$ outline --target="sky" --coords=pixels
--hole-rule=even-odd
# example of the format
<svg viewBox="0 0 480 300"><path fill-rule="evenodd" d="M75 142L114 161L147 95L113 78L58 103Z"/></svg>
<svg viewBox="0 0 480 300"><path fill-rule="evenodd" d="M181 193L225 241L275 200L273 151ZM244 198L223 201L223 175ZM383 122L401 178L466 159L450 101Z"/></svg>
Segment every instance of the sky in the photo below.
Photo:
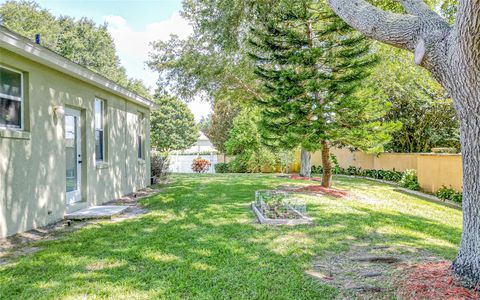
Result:
<svg viewBox="0 0 480 300"><path fill-rule="evenodd" d="M117 51L122 64L126 69L128 76L143 80L148 87L155 88L158 75L146 67L145 63L148 59L148 53L151 48L148 43L158 40L167 40L171 34L175 34L182 38L187 37L193 30L186 20L180 16L181 0L101 0L35 0L41 7L47 9L56 16L65 15L77 18L87 17L99 24L108 23L109 31L114 39ZM198 122L202 116L207 116L211 109L209 103L197 100L188 104ZM7 0L0 0L1 4Z"/></svg>

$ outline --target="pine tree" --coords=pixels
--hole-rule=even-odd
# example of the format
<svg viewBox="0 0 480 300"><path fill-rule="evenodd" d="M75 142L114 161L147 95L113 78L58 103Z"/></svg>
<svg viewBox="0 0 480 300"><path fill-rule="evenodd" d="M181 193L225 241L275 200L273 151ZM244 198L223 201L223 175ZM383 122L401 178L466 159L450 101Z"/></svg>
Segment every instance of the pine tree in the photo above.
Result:
<svg viewBox="0 0 480 300"><path fill-rule="evenodd" d="M381 118L388 109L388 103L365 92L360 93L358 88L369 74L371 67L376 61L375 56L371 54L370 45L366 38L354 31L323 4L316 4L312 1L305 0L293 2L285 1L278 11L270 12L252 28L249 43L251 47L250 56L256 64L256 74L262 82L267 96L258 100L262 111L262 124L264 140L272 147L287 148L301 147L308 151L322 150L323 176L322 185L328 187L331 179L330 146L346 146L369 152L381 151L384 144L389 141L389 133L398 126L394 123L382 123ZM302 163L309 163L309 155L302 151ZM302 175L309 176L308 168L304 166Z"/></svg>

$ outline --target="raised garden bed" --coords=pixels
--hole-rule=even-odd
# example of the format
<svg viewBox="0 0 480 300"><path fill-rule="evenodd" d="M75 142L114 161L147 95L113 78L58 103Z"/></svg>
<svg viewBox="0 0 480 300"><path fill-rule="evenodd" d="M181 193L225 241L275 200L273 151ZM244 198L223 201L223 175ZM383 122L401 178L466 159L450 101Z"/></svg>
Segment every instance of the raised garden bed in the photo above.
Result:
<svg viewBox="0 0 480 300"><path fill-rule="evenodd" d="M285 191L265 190L263 191L256 191L255 201L251 204L252 210L261 224L274 225L294 225L311 224L312 220L306 216L306 203L293 196L293 194Z"/></svg>

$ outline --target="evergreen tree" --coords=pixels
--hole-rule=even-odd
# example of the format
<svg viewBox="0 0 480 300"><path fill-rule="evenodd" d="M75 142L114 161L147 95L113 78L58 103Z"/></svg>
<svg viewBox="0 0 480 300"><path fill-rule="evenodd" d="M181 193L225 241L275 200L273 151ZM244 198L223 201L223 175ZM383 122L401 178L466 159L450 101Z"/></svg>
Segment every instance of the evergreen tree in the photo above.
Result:
<svg viewBox="0 0 480 300"><path fill-rule="evenodd" d="M329 149L331 145L350 147L368 152L379 152L390 138L389 133L399 126L395 123L382 123L381 119L389 107L387 103L370 92L358 89L364 79L369 76L369 71L377 59L371 54L369 41L353 30L322 3L315 5L313 1L306 0L293 2L285 1L277 10L265 15L264 19L259 20L258 25L251 28L251 37L249 41L251 48L250 55L256 63L256 74L263 83L266 96L258 100L262 108L262 120L263 136L270 146L284 148L292 148L300 146L304 149L310 151L322 150L322 161L324 168L322 186L330 187L331 169ZM303 151L302 164L309 163L309 156ZM301 175L309 176L308 168L303 167L308 170ZM259 5L257 9L265 9Z"/></svg>
<svg viewBox="0 0 480 300"><path fill-rule="evenodd" d="M194 145L198 138L199 134L199 128L195 123L194 116L186 104L174 97L161 93L157 90L155 97L155 101L158 107L151 112L150 120L151 124L150 134L151 144L153 149L160 152L167 152L175 150L184 150Z"/></svg>

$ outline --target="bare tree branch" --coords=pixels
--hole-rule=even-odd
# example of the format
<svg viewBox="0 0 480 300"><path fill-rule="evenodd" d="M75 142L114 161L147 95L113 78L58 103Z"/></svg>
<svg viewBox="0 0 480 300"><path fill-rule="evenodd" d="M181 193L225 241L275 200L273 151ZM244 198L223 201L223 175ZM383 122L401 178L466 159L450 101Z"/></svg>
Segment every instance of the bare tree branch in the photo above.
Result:
<svg viewBox="0 0 480 300"><path fill-rule="evenodd" d="M338 15L351 26L368 36L378 41L411 51L415 54L415 63L423 66L430 70L438 81L445 85L448 80L448 67L446 67L447 57L450 50L449 37L451 33L451 28L448 23L434 12L421 0L397 0L410 14L397 14L384 11L370 4L365 0L326 0L327 3L334 11ZM477 1L475 0L464 0L467 1Z"/></svg>
<svg viewBox="0 0 480 300"><path fill-rule="evenodd" d="M364 0L325 0L334 11L338 15L350 25L366 35L374 39L400 48L409 50L413 52L417 43L417 36L421 29L419 16L397 14L384 11L370 4Z"/></svg>
<svg viewBox="0 0 480 300"><path fill-rule="evenodd" d="M409 14L417 16L435 18L441 19L443 20L437 13L430 9L430 7L422 0L395 0L395 1L400 3L406 11Z"/></svg>

